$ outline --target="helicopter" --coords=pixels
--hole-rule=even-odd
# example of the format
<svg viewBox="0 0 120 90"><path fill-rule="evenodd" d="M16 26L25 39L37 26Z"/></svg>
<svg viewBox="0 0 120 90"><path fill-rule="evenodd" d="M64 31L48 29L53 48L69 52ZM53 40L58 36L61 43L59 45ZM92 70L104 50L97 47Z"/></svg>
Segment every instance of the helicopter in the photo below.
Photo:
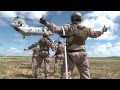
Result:
<svg viewBox="0 0 120 90"><path fill-rule="evenodd" d="M48 27L38 27L28 26L23 18L22 18L18 16L16 17L15 17L13 21L11 23L12 28L16 31L22 34L23 38L25 38L25 36L36 35L43 35L45 33L49 35L47 36L50 36L54 34L46 28Z"/></svg>

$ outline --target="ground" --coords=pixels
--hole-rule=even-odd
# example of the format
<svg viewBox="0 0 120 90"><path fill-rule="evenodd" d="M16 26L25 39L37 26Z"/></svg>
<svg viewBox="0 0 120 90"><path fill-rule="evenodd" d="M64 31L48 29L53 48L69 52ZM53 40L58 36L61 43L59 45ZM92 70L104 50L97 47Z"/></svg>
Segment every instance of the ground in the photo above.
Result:
<svg viewBox="0 0 120 90"><path fill-rule="evenodd" d="M31 57L0 57L0 79L34 79L33 75L32 74L31 61ZM108 57L104 58L89 58L90 66L90 70L91 78L94 79L120 79L120 57ZM59 65L59 69L57 73L55 75L53 72L54 63L54 59L52 57L50 64L50 68L51 70L48 76L48 79L59 79L60 75L60 63ZM79 74L76 68L75 69L73 73L73 79L77 79L79 78ZM38 79L44 79L44 75L43 70L44 64L42 64L42 70L40 70L41 72L39 75Z"/></svg>

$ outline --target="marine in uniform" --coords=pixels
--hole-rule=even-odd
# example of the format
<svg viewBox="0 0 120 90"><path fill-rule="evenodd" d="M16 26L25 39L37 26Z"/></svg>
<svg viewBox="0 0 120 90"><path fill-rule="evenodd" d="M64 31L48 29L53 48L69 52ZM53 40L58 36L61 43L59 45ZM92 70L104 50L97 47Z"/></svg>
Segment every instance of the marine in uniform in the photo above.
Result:
<svg viewBox="0 0 120 90"><path fill-rule="evenodd" d="M67 59L68 65L68 74L70 79L71 77L71 72L73 72L75 66L75 64L80 74L80 79L91 79L89 69L89 63L87 58L87 54L85 48L85 43L88 37L92 38L96 38L101 36L103 33L107 31L107 28L104 26L102 30L98 31L94 31L94 30L85 26L81 25L82 17L82 15L78 12L76 12L71 15L71 22L73 23L69 24L65 24L64 26L58 26L52 23L47 22L44 18L40 18L40 21L39 22L45 25L48 29L54 33L59 33L63 32L63 28L64 28L67 42L66 44L67 46L67 55L68 61ZM64 60L61 70L61 79L64 79L65 77L65 62Z"/></svg>
<svg viewBox="0 0 120 90"><path fill-rule="evenodd" d="M46 34L43 34L43 38L40 39L40 40L33 44L29 47L27 48L30 49L31 49L37 46L38 44L40 48L39 51L38 60L37 58L38 62L37 60L36 70L39 66L40 68L43 61L44 59L44 66L45 64L44 69L45 73L44 71L45 75L45 77L47 77L47 73L49 73L50 67L50 57L48 56L50 56L49 52L49 48L52 48L53 50L52 45L52 44L49 38L48 39L48 34L44 33Z"/></svg>
<svg viewBox="0 0 120 90"><path fill-rule="evenodd" d="M58 62L60 62L62 64L64 57L64 46L62 45L62 41L59 40L58 43L58 45L54 46L55 52L55 61L54 70L54 74L58 69Z"/></svg>

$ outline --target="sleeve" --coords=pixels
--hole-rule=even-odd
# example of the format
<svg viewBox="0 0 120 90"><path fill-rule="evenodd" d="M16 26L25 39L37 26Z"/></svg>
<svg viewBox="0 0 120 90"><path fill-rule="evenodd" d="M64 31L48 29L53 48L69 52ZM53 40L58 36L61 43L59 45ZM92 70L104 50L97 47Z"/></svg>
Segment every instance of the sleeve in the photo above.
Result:
<svg viewBox="0 0 120 90"><path fill-rule="evenodd" d="M92 38L96 38L101 36L103 33L102 31L95 31L89 28L88 29L88 37Z"/></svg>
<svg viewBox="0 0 120 90"><path fill-rule="evenodd" d="M48 47L49 47L53 50L54 50L54 46L52 42L49 42L51 41L47 39L47 43Z"/></svg>
<svg viewBox="0 0 120 90"><path fill-rule="evenodd" d="M63 26L58 26L52 23L48 23L47 21L47 25L46 25L48 29L49 30L54 33L58 33L62 32L62 27L64 27L65 31L68 31L70 29L70 25L68 24L67 24Z"/></svg>
<svg viewBox="0 0 120 90"><path fill-rule="evenodd" d="M30 49L31 49L35 47L40 43L38 42L40 41L36 42L27 48Z"/></svg>

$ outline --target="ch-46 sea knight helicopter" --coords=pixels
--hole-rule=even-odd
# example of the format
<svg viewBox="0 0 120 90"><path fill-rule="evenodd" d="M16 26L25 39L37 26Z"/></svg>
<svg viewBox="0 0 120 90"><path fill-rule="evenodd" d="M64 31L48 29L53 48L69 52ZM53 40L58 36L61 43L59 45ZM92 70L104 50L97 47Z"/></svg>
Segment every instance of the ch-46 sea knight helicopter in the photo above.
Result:
<svg viewBox="0 0 120 90"><path fill-rule="evenodd" d="M42 34L46 33L50 36L54 34L45 27L40 27L28 26L24 20L24 19L18 16L16 17L15 18L11 23L11 25L13 28L15 30L23 35L23 38L25 38L25 36L36 35L44 35Z"/></svg>

